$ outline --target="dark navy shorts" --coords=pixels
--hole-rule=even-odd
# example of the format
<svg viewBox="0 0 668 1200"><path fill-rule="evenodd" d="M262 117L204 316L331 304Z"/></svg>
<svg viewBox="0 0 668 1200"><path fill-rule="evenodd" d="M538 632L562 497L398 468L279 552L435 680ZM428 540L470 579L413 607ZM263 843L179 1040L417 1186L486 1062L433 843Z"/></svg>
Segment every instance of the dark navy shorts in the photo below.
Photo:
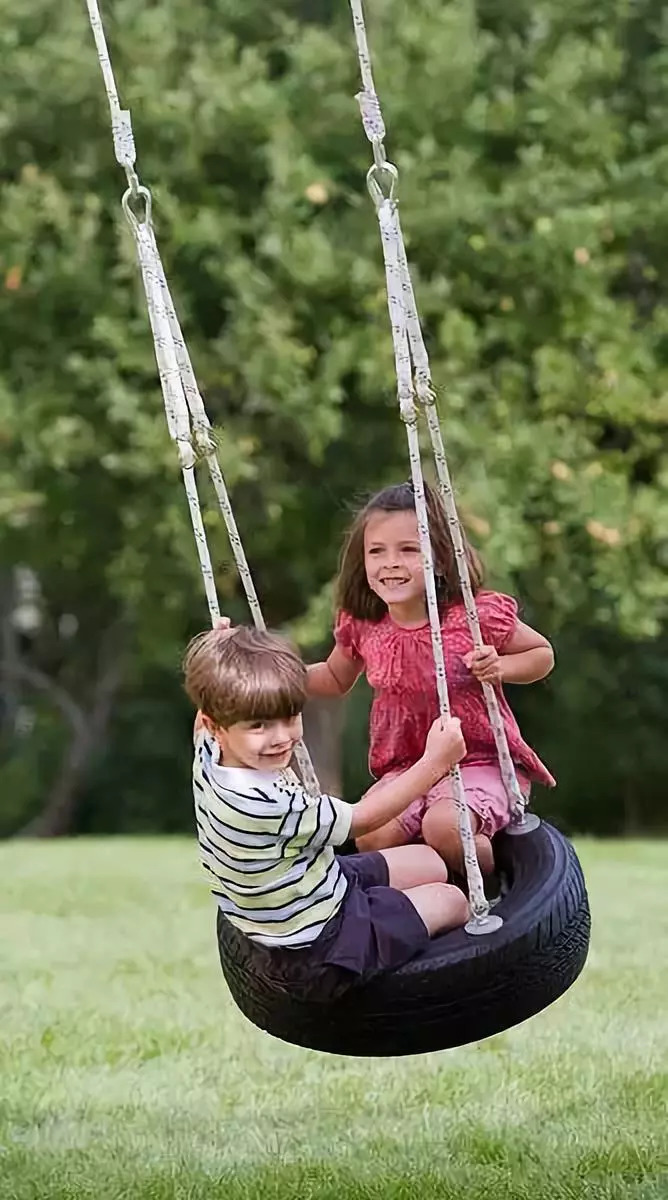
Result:
<svg viewBox="0 0 668 1200"><path fill-rule="evenodd" d="M258 968L276 985L313 1000L331 1001L353 986L366 982L379 974L398 968L419 953L430 941L428 930L414 906L402 892L388 885L389 874L386 860L380 852L369 852L336 857L348 881L348 889L341 908L312 945L296 950L259 947Z"/></svg>

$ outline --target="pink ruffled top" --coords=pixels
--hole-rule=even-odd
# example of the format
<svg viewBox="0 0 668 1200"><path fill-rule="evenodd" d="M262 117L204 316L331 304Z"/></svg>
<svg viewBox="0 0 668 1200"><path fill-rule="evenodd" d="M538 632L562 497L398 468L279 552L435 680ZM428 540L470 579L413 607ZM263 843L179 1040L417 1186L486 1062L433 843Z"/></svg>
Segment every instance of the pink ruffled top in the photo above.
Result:
<svg viewBox="0 0 668 1200"><path fill-rule="evenodd" d="M429 624L407 629L396 624L388 613L378 622L359 620L341 610L335 625L336 644L349 659L362 664L374 696L370 721L369 769L377 779L390 770L405 769L422 757L427 733L439 712ZM482 765L498 761L481 685L463 663L464 656L473 649L462 602L449 605L441 620L445 662L452 714L460 719L467 748L466 765ZM476 597L483 641L502 653L518 622L517 602L507 595L483 590ZM496 688L512 760L533 781L552 788L556 781L523 737L501 687Z"/></svg>

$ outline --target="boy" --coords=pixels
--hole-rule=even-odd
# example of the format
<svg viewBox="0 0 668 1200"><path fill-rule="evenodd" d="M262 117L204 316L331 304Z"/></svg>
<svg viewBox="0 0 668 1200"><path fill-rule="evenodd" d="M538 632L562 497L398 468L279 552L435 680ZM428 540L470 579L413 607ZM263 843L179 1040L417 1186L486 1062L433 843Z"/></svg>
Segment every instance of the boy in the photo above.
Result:
<svg viewBox="0 0 668 1200"><path fill-rule="evenodd" d="M333 848L383 826L442 778L467 752L458 721L436 722L429 732L423 757L405 773L350 806L329 795L311 797L286 771L302 732L302 711L307 695L307 669L294 649L279 636L243 627L227 628L222 624L193 640L184 659L185 687L197 710L193 786L201 860L223 914L253 942L259 967L280 986L326 1001L381 972L397 968L424 948L432 935L464 924L469 916L468 903L459 889L447 883L447 868L434 850L421 844L338 857Z"/></svg>

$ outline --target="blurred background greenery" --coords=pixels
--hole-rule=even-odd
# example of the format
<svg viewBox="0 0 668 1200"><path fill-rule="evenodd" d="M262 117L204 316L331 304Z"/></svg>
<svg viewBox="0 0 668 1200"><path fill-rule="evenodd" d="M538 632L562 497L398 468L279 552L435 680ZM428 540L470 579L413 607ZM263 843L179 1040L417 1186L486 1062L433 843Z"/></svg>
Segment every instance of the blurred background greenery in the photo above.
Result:
<svg viewBox="0 0 668 1200"><path fill-rule="evenodd" d="M668 14L655 0L504 0L369 0L368 19L391 156L400 170L402 215L461 512L495 587L518 596L525 617L555 642L558 669L546 684L510 692L524 732L559 779L558 790L535 801L566 830L613 834L665 829L668 773L668 574ZM0 0L0 655L0 835L173 831L191 828L189 785L191 714L178 675L182 647L208 620L178 468L167 434L132 244L118 204L124 181L113 156L105 95L83 4ZM404 431L398 418L377 225L363 181L370 159L353 96L360 86L348 7L342 0L107 0L104 15L123 102L132 110L141 179L152 188L159 241L268 621L291 630L311 659L327 651L331 634L331 582L349 509L361 495L407 475ZM366 692L360 685L343 710L323 707L308 716L323 781L353 797L366 782ZM207 520L224 610L238 622L247 616L220 519L213 507Z"/></svg>

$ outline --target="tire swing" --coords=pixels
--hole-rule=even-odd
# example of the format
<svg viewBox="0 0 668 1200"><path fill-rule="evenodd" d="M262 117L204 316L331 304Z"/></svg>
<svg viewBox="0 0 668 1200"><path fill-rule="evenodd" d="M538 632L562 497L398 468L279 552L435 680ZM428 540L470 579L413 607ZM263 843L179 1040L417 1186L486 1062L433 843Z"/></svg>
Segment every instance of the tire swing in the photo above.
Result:
<svg viewBox="0 0 668 1200"><path fill-rule="evenodd" d="M412 1054L455 1047L499 1033L542 1011L569 988L584 967L589 946L590 914L583 874L572 846L558 831L527 812L510 755L494 687L482 685L511 815L507 829L493 840L497 867L507 877L508 889L492 913L484 891L459 767L452 774L472 917L464 928L434 938L426 950L399 969L351 991L332 1004L306 1001L280 989L263 975L257 948L218 911L217 936L222 971L238 1008L253 1024L284 1041L321 1051L369 1057ZM446 718L450 712L419 444L418 409L424 414L433 451L440 493L446 508L470 634L477 649L483 642L431 382L429 362L420 327L396 202L398 173L384 151L385 130L371 71L361 0L350 0L363 85L359 100L364 128L375 159L366 178L380 226L397 377L400 417L405 424L423 564L440 712ZM115 154L129 181L121 205L133 235L145 294L169 432L178 453L211 621L220 615L212 565L198 498L195 466L206 462L254 623L263 630L265 624L216 453L216 447L169 290L152 225L150 192L138 181L130 113L121 109L96 0L85 0L109 102ZM306 789L315 795L320 789L307 751L302 744L296 750L297 766Z"/></svg>

